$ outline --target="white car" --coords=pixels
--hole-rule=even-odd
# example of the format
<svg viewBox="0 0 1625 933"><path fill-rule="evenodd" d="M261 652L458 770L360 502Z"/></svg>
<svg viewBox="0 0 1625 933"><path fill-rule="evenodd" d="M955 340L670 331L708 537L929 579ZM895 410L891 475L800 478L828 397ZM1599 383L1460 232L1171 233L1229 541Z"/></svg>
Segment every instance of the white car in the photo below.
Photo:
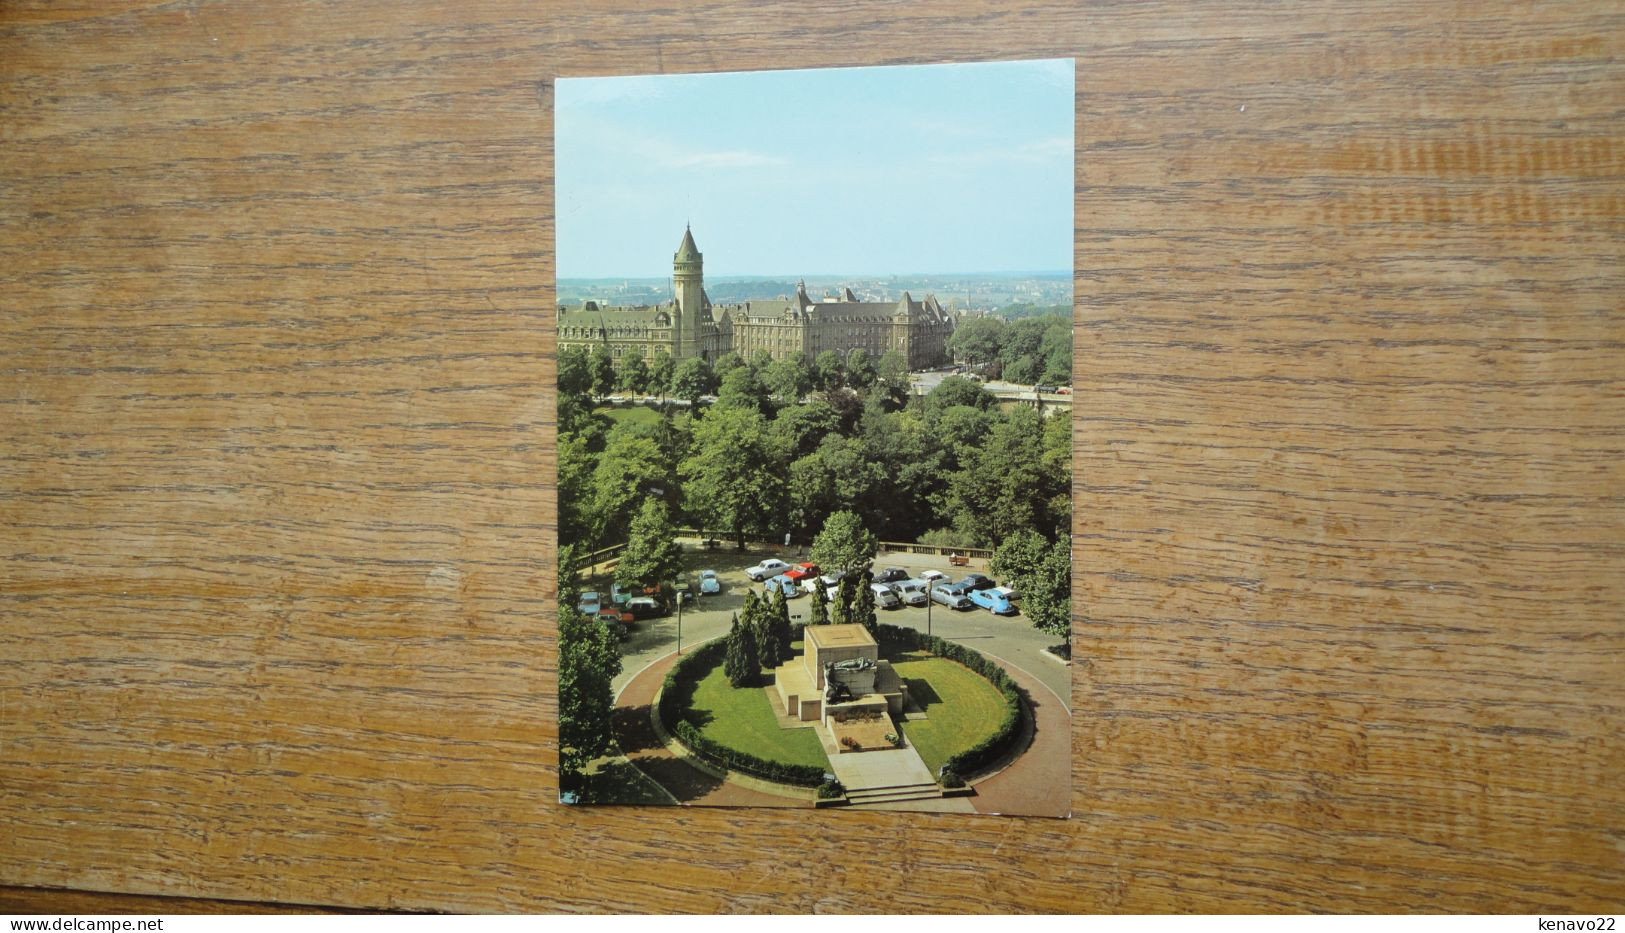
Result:
<svg viewBox="0 0 1625 933"><path fill-rule="evenodd" d="M934 570L926 570L919 574L918 579L924 582L928 585L933 585L939 581L948 582L949 578L947 574Z"/></svg>
<svg viewBox="0 0 1625 933"><path fill-rule="evenodd" d="M784 561L776 559L768 559L747 569L746 574L753 582L760 582L772 577L780 575L791 569L791 565Z"/></svg>
<svg viewBox="0 0 1625 933"><path fill-rule="evenodd" d="M802 588L809 594L813 593L820 583L826 588L826 592L837 592L839 583L845 576L844 572L837 571L815 579L805 579L801 581Z"/></svg>

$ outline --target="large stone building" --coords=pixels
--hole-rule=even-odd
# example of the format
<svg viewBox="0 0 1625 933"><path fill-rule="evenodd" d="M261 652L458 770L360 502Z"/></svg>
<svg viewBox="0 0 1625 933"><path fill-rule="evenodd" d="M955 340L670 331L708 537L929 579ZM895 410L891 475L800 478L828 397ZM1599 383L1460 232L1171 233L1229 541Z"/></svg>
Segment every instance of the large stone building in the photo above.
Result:
<svg viewBox="0 0 1625 933"><path fill-rule="evenodd" d="M811 358L828 349L844 354L863 347L874 359L892 349L902 354L911 369L922 369L948 361L947 342L956 321L931 295L916 301L905 292L899 301L859 302L848 287L838 299L813 300L799 282L795 295L768 300L751 300L733 305L712 306L703 286L703 259L687 229L673 260L674 299L658 305L635 307L609 306L590 300L577 307L559 307L558 348L607 346L617 363L632 347L638 347L646 360L662 348L676 361L699 355L710 362L731 351L747 359L761 349L780 359L800 350Z"/></svg>

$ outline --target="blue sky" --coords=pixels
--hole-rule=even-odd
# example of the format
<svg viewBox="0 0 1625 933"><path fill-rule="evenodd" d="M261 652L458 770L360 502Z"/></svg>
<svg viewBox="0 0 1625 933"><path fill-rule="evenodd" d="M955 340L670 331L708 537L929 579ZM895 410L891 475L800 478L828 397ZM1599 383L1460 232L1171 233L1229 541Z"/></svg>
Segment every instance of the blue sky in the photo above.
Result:
<svg viewBox="0 0 1625 933"><path fill-rule="evenodd" d="M1072 258L1074 71L1071 59L1019 62L558 80L556 102L558 276L562 278L667 276L686 221L691 224L709 275L911 274L1069 270Z"/></svg>

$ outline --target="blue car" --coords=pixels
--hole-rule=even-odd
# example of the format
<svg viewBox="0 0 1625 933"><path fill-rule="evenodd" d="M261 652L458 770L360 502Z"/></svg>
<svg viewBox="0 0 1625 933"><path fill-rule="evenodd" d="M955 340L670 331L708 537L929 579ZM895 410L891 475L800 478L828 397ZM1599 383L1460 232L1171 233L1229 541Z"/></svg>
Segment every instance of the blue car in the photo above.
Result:
<svg viewBox="0 0 1625 933"><path fill-rule="evenodd" d="M992 588L972 591L968 594L973 604L999 615L1012 615L1017 612L1016 608L1012 605L1006 588Z"/></svg>
<svg viewBox="0 0 1625 933"><path fill-rule="evenodd" d="M715 595L721 593L721 585L720 580L714 570L701 570L699 577L699 590L701 595Z"/></svg>
<svg viewBox="0 0 1625 933"><path fill-rule="evenodd" d="M791 599L805 595L796 581L783 573L768 580L764 585L764 594L770 596L776 591L781 592L786 599Z"/></svg>

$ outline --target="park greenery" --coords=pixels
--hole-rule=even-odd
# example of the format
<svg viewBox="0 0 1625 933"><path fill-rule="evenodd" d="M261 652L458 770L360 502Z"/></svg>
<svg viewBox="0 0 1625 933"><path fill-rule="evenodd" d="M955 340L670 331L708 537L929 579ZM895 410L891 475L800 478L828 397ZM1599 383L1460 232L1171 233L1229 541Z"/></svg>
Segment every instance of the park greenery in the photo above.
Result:
<svg viewBox="0 0 1625 933"><path fill-rule="evenodd" d="M1004 407L974 379L949 375L925 396L913 394L906 362L894 351L873 359L867 352L740 356L674 361L666 351L629 352L617 362L603 346L561 350L558 365L558 472L561 569L559 670L562 788L578 787L585 765L609 751L610 682L621 670L617 638L604 621L576 612L575 555L624 543L614 581L626 588L668 583L681 571L677 528L692 528L743 547L748 540L782 540L788 533L825 572L847 571L832 600L815 585L811 621L877 625L869 564L881 540L994 549L992 572L1021 593L1023 610L1038 628L1060 635L1069 630L1071 433L1068 418L1043 418L1029 406ZM1070 320L1040 314L1007 322L994 318L967 318L949 343L957 358L1011 380L1070 382ZM753 592L716 658L730 685L749 686L790 655L790 624L782 596L758 598ZM604 404L616 390L659 401L629 408Z"/></svg>
<svg viewBox="0 0 1625 933"><path fill-rule="evenodd" d="M1006 310L1004 316L970 317L960 321L948 345L956 358L974 367L984 375L1020 384L1048 383L1065 386L1071 382L1072 360L1072 321L1069 309L1025 306Z"/></svg>

